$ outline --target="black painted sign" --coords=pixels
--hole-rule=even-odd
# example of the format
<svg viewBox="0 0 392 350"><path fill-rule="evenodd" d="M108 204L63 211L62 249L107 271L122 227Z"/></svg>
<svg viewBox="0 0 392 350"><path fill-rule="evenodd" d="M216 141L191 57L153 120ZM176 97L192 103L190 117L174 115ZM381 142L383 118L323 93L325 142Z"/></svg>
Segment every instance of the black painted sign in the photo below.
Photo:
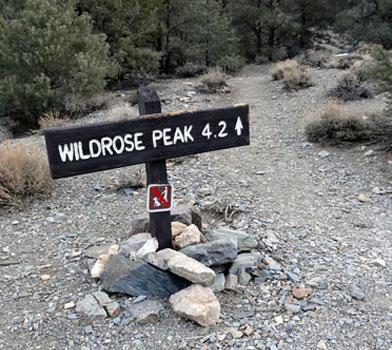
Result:
<svg viewBox="0 0 392 350"><path fill-rule="evenodd" d="M249 144L249 105L237 105L233 107L198 111L189 111L149 115L145 117L131 120L109 123L99 123L91 125L50 129L45 131L45 137L52 177L55 179L132 165L216 150L247 145Z"/></svg>

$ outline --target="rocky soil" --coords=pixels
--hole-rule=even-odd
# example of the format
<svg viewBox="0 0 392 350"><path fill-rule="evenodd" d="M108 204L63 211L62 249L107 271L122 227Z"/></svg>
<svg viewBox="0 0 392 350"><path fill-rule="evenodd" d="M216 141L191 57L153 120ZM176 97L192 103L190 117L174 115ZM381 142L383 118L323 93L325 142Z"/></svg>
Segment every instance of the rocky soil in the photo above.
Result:
<svg viewBox="0 0 392 350"><path fill-rule="evenodd" d="M379 152L373 144L328 148L306 142L303 132L304 118L326 103L326 91L334 86L342 71L321 69L313 71L317 85L309 89L292 92L283 91L280 83L271 81L267 66L248 66L237 76L228 81L231 92L214 95L195 94L196 79L177 80L165 82L160 94L165 103L162 110L168 111L224 106L237 103L249 103L251 118L251 146L197 155L168 162L170 181L174 185L176 205L194 200L202 210L204 222L211 227L226 225L255 235L259 242L258 249L278 262L269 277L217 295L222 307L221 321L215 326L201 327L174 314L166 300L149 298L160 311L160 317L143 323L134 321L137 305L134 298L118 295L111 296L121 307L121 313L113 318L88 318L77 312L75 306L78 301L99 290L99 285L91 279L85 254L87 248L99 244L114 244L129 237L132 218L145 209L145 188L134 189L138 166L87 175L56 181L51 198L38 200L21 211L0 211L0 349L79 349L83 350L110 349L281 349L392 350L392 155ZM383 100L377 99L356 102L351 105L361 110L382 108ZM29 141L42 143L41 136L35 136Z"/></svg>

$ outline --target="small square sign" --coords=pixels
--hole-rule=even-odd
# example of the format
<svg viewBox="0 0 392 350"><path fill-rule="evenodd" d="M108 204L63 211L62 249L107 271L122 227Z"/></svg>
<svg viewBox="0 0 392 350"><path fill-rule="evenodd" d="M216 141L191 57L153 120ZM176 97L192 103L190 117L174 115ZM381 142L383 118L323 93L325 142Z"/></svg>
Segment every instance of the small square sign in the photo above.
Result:
<svg viewBox="0 0 392 350"><path fill-rule="evenodd" d="M171 210L173 206L173 186L170 184L152 184L148 186L147 193L147 211L151 213L167 211Z"/></svg>

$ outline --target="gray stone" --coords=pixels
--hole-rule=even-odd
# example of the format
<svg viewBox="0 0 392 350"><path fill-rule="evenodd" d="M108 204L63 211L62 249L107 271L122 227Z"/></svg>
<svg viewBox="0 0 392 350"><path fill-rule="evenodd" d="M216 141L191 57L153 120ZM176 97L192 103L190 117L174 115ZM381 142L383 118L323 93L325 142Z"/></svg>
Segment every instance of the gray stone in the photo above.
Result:
<svg viewBox="0 0 392 350"><path fill-rule="evenodd" d="M239 270L238 277L238 282L239 284L244 286L248 285L251 279L251 275L248 273L247 272L245 268L243 268Z"/></svg>
<svg viewBox="0 0 392 350"><path fill-rule="evenodd" d="M147 262L157 268L165 271L169 269L169 268L166 261L156 253L154 252L155 253L150 253L143 257L143 260Z"/></svg>
<svg viewBox="0 0 392 350"><path fill-rule="evenodd" d="M97 246L92 246L88 248L85 252L85 254L86 256L91 258L98 259L99 257L100 256L107 253L110 248L113 244L107 244L103 245Z"/></svg>
<svg viewBox="0 0 392 350"><path fill-rule="evenodd" d="M210 286L214 293L219 293L225 289L225 285L226 279L224 274L222 273L220 273L216 275L216 279L214 284Z"/></svg>
<svg viewBox="0 0 392 350"><path fill-rule="evenodd" d="M120 305L109 297L106 293L99 291L100 292L95 292L93 295L101 306L104 308L110 317L115 317L119 315L120 313Z"/></svg>
<svg viewBox="0 0 392 350"><path fill-rule="evenodd" d="M298 275L294 273L290 272L286 272L287 277L295 283L299 283L300 281L300 279Z"/></svg>
<svg viewBox="0 0 392 350"><path fill-rule="evenodd" d="M136 254L146 243L147 242L152 239L152 237L150 233L139 233L132 236L124 242L123 241L120 245L119 254L124 256L128 258L131 257L131 258L135 258Z"/></svg>
<svg viewBox="0 0 392 350"><path fill-rule="evenodd" d="M232 241L224 240L217 240L204 244L194 245L183 248L180 252L198 261L207 266L211 266L222 265L229 263L235 260L237 256L237 252L236 245Z"/></svg>
<svg viewBox="0 0 392 350"><path fill-rule="evenodd" d="M114 292L127 294L132 296L147 295L155 295L163 298L167 298L172 294L188 286L188 281L165 271L160 270L143 261L132 261L120 255L111 255L105 267L105 270L101 276L102 285L104 290L112 293Z"/></svg>
<svg viewBox="0 0 392 350"><path fill-rule="evenodd" d="M350 285L349 290L350 292L350 296L354 299L358 300L362 300L365 299L365 295L362 290L357 286L353 284L354 285Z"/></svg>
<svg viewBox="0 0 392 350"><path fill-rule="evenodd" d="M85 334L89 334L93 333L93 330L92 326L88 325L90 326L85 326L84 329Z"/></svg>
<svg viewBox="0 0 392 350"><path fill-rule="evenodd" d="M76 307L76 312L81 313L89 317L97 317L106 318L107 316L106 312L103 307L99 304L96 298L92 295L87 295L85 298L77 302Z"/></svg>
<svg viewBox="0 0 392 350"><path fill-rule="evenodd" d="M131 304L128 306L128 310L133 318L134 318L140 323L148 323L152 322L154 323L158 321L160 317L160 313L164 310L164 306L160 302L156 301L148 300L143 301L136 304Z"/></svg>
<svg viewBox="0 0 392 350"><path fill-rule="evenodd" d="M175 221L180 222L188 226L188 225L195 224L199 230L202 230L202 222L200 210L196 207L188 205L181 205L174 208L171 212L171 221ZM144 232L151 232L151 227L149 213L145 212L145 213L134 218L132 222L132 229L131 234L133 235L137 233Z"/></svg>
<svg viewBox="0 0 392 350"><path fill-rule="evenodd" d="M290 312L295 313L297 313L301 311L301 309L300 305L291 304L287 303L285 303L285 309Z"/></svg>
<svg viewBox="0 0 392 350"><path fill-rule="evenodd" d="M215 230L209 231L206 232L206 238L210 241L214 241L222 239L225 240L229 240L233 241L233 239L237 239L237 248L239 252L249 251L257 247L257 241L256 237L250 235L244 232L240 231L233 230L229 228L222 227Z"/></svg>
<svg viewBox="0 0 392 350"><path fill-rule="evenodd" d="M245 253L239 254L235 260L234 260L232 265L229 271L229 273L234 275L238 275L241 269L251 268L252 267L257 266L257 265L261 260L261 255L258 251L254 253Z"/></svg>

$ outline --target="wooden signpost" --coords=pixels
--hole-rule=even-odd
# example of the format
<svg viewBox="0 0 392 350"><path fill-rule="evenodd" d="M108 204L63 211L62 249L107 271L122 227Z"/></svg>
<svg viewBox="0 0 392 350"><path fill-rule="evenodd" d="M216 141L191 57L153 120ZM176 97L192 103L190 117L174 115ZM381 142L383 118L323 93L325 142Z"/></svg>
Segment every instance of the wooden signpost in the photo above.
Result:
<svg viewBox="0 0 392 350"><path fill-rule="evenodd" d="M231 107L216 109L196 111L175 112L162 114L160 100L153 87L139 89L138 96L139 113L141 118L117 122L59 128L45 130L45 138L52 178L56 179L137 164L146 163L147 185L168 185L166 166L166 159L234 147L249 145L249 105L238 105ZM154 211L153 205L150 215L152 233L157 237L160 249L172 247L171 232L171 218L169 210ZM167 207L167 203L157 195L162 204Z"/></svg>

